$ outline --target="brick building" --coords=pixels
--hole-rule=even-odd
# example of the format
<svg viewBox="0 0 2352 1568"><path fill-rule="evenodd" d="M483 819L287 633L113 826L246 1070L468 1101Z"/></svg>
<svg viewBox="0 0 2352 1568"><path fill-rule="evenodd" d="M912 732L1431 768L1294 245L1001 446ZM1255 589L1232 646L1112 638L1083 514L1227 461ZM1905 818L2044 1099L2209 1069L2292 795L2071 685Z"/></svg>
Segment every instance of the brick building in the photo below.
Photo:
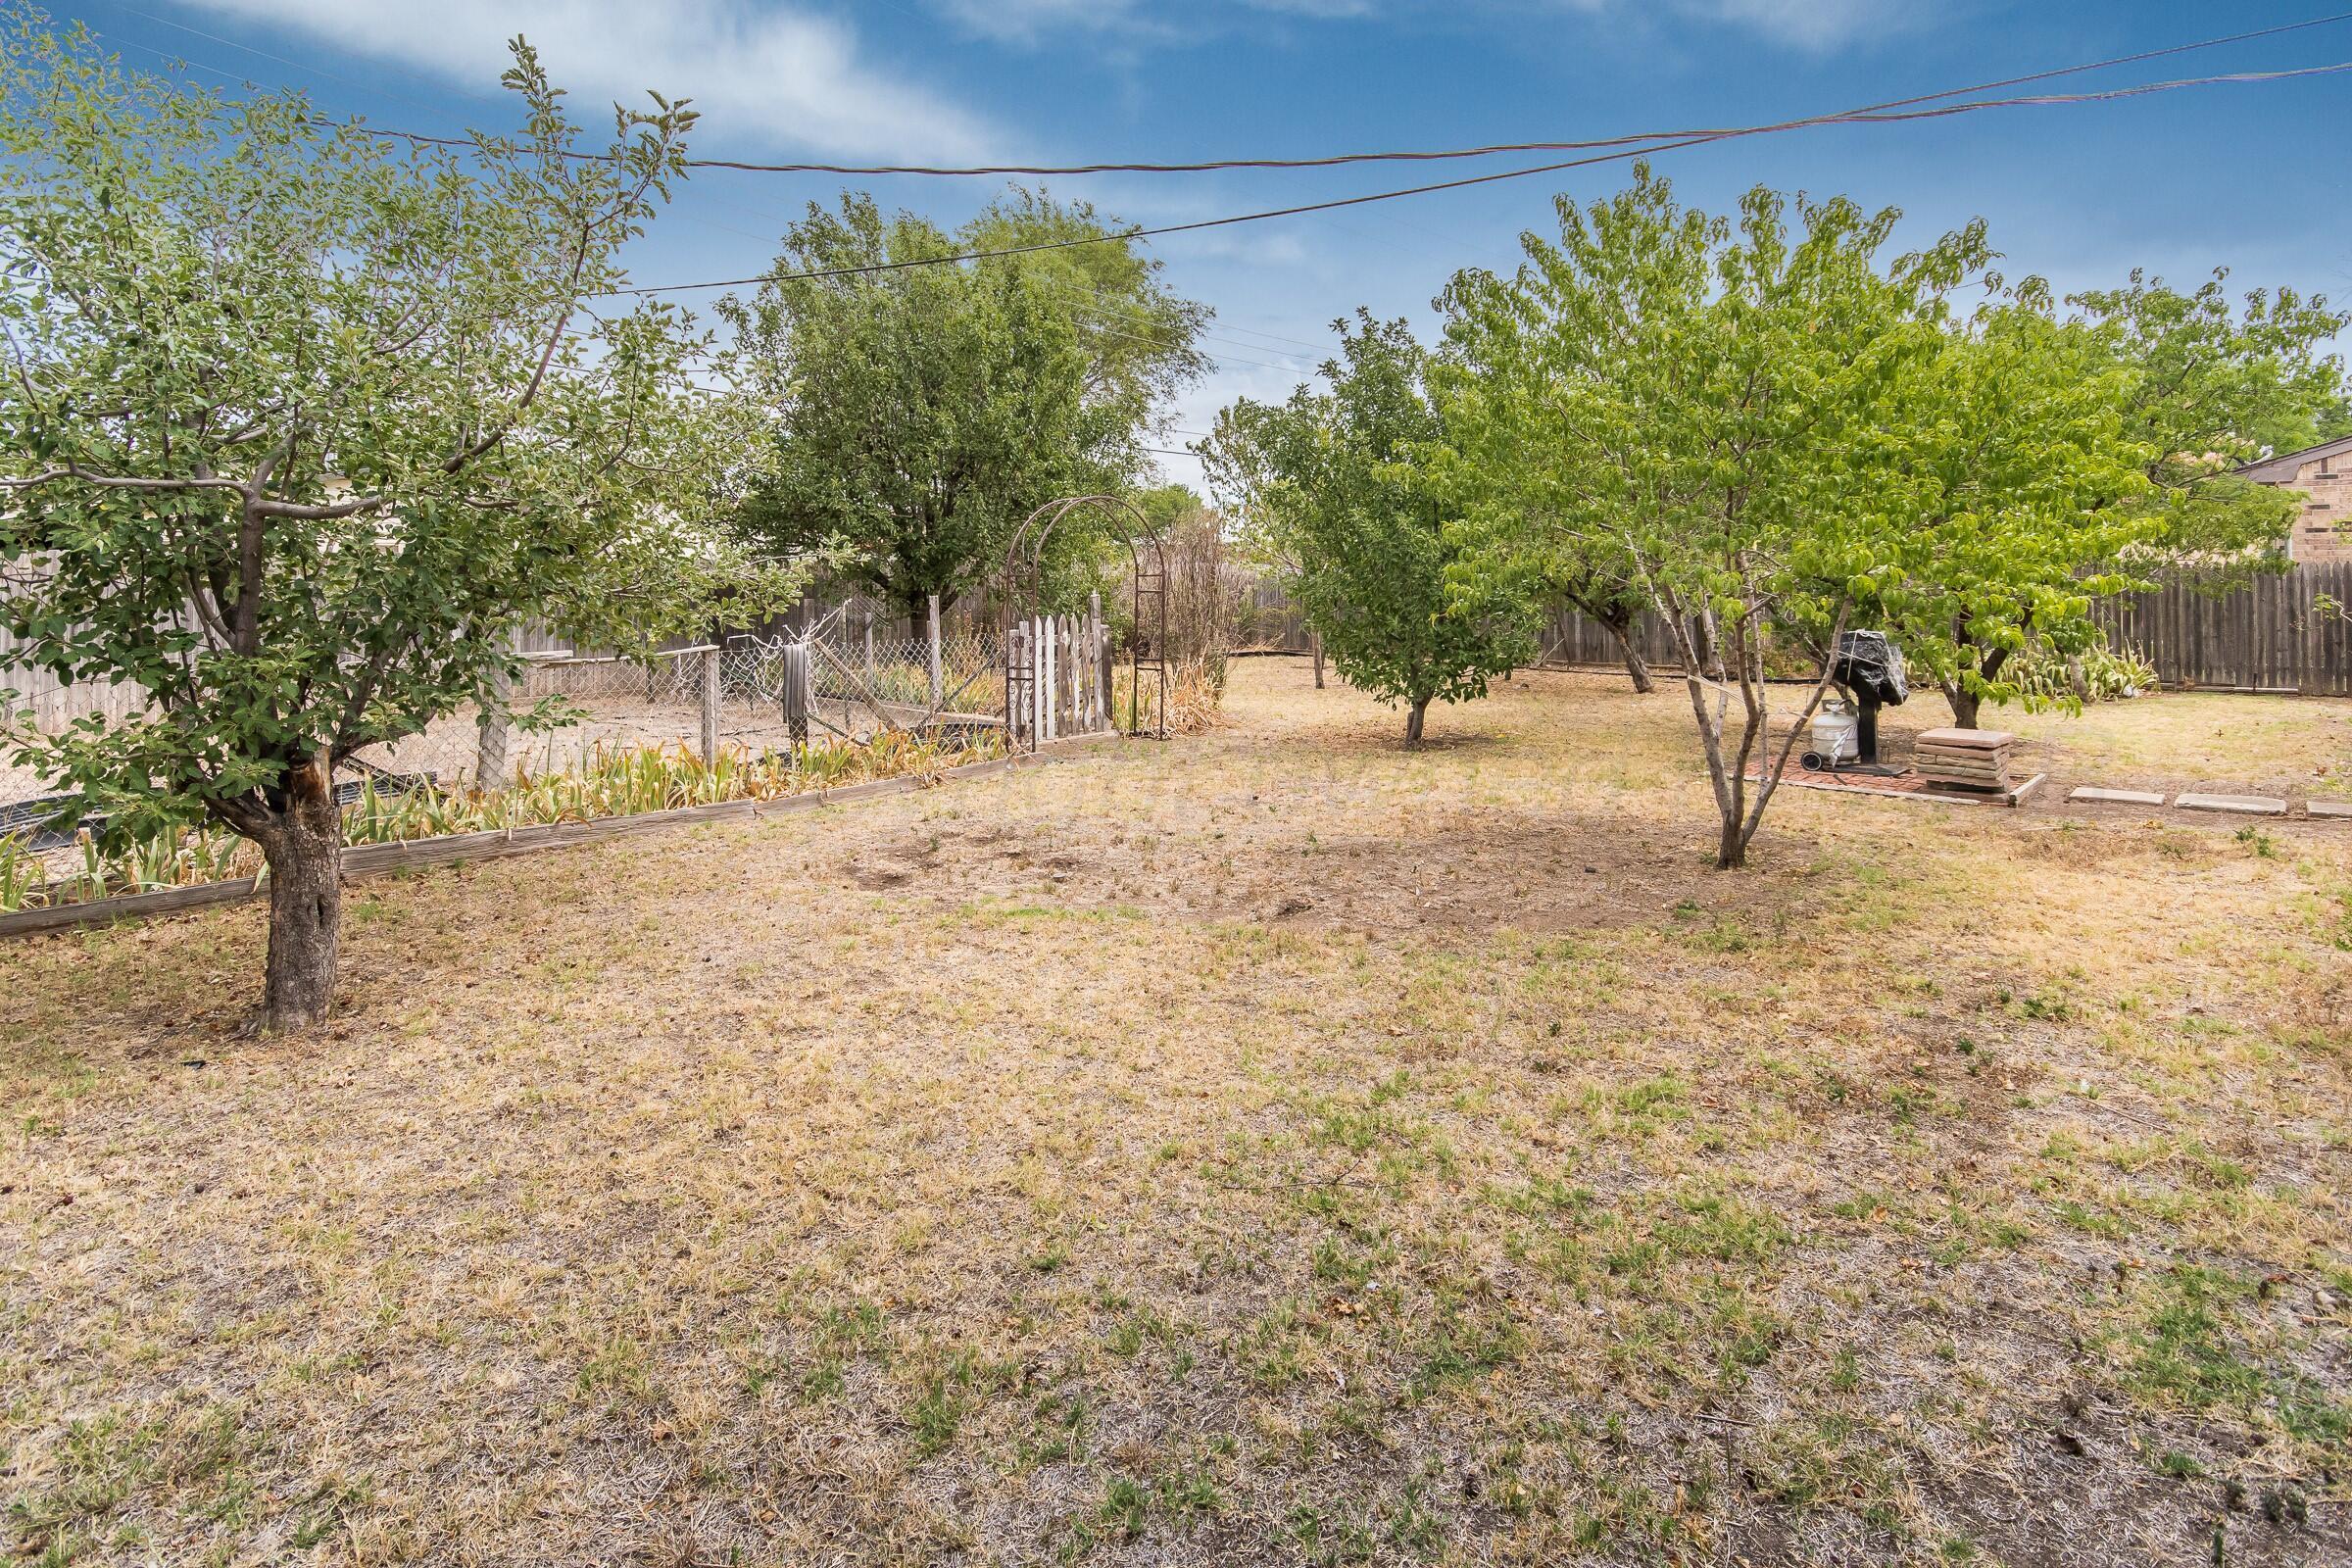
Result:
<svg viewBox="0 0 2352 1568"><path fill-rule="evenodd" d="M2347 436L2301 451L2278 455L2239 467L2237 473L2256 482L2302 491L2306 498L2304 509L2291 527L2288 557L2298 564L2352 563L2352 436Z"/></svg>

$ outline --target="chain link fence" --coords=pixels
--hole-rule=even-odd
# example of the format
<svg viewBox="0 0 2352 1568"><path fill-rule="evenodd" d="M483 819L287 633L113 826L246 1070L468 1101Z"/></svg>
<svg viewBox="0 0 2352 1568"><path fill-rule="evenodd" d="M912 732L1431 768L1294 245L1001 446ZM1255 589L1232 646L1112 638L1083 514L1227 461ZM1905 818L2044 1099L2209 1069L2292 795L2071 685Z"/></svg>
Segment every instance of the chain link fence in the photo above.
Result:
<svg viewBox="0 0 2352 1568"><path fill-rule="evenodd" d="M552 727L514 726L486 747L478 710L469 704L434 722L422 734L361 752L355 760L361 765L398 774L430 776L443 785L481 785L485 761L503 782L519 770L535 774L581 770L597 754L647 746L699 748L702 736L702 664L716 649L688 648L637 659L614 656L526 655L523 675L510 690L509 705L517 714L544 708L554 720Z"/></svg>
<svg viewBox="0 0 2352 1568"><path fill-rule="evenodd" d="M637 658L575 654L558 648L529 653L508 702L519 713L546 703L554 722L546 727L514 726L486 743L477 709L467 704L400 742L367 748L346 764L342 780L350 787L370 773L431 778L444 787L480 785L487 761L496 777L581 771L600 755L646 746L766 754L802 744L864 743L896 729L965 741L1001 727L1004 691L1001 636L994 629L962 628L941 637L902 635L856 603L811 619L808 632L765 637L738 633L723 641ZM0 760L0 834L28 835L33 824L70 811L75 803L30 768ZM98 709L69 693L44 693L46 706L33 706L39 727L53 730ZM129 700L112 696L103 710L110 722L135 717L142 705L134 689Z"/></svg>
<svg viewBox="0 0 2352 1568"><path fill-rule="evenodd" d="M838 622L806 638L812 720L837 738L863 741L885 729L942 728L969 732L1000 720L1004 703L1001 635L992 630L940 637L935 649L929 637L879 637L869 628L854 629Z"/></svg>

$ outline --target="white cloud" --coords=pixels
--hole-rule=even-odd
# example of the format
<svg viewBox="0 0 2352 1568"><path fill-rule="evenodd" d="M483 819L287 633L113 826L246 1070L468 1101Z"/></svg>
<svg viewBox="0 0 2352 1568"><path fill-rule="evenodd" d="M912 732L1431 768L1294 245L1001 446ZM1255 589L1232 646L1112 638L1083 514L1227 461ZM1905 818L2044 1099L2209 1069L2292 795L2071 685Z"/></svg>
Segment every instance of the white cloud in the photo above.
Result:
<svg viewBox="0 0 2352 1568"><path fill-rule="evenodd" d="M1165 42L1197 41L1203 23L1218 20L1201 14L1213 10L1261 12L1318 21L1369 18L1378 8L1375 0L1229 0L1219 9L1206 0L1179 9L1177 17L1154 16L1138 0L933 0L936 9L974 34L1004 42L1034 44L1051 34L1106 34Z"/></svg>
<svg viewBox="0 0 2352 1568"><path fill-rule="evenodd" d="M507 63L506 40L518 32L535 44L556 82L569 89L584 122L599 99L643 106L648 88L694 100L711 128L840 156L980 160L1001 149L987 124L901 75L863 62L851 27L789 8L731 0L669 0L662 5L613 0L180 0L183 5L246 21L290 26L351 51L418 66L472 86L492 85Z"/></svg>
<svg viewBox="0 0 2352 1568"><path fill-rule="evenodd" d="M1034 43L1045 33L1124 30L1138 24L1130 0L935 0L937 8L971 33L1001 41Z"/></svg>
<svg viewBox="0 0 2352 1568"><path fill-rule="evenodd" d="M1631 20L1647 24L1670 23L1681 25L1716 24L1757 33L1778 42L1819 54L1933 24L1946 7L1933 0L1556 0L1564 8L1606 19L1632 14Z"/></svg>
<svg viewBox="0 0 2352 1568"><path fill-rule="evenodd" d="M1684 8L1731 24L1740 25L1800 48L1822 52L1914 28L1932 21L1935 7L1912 0L1700 0Z"/></svg>

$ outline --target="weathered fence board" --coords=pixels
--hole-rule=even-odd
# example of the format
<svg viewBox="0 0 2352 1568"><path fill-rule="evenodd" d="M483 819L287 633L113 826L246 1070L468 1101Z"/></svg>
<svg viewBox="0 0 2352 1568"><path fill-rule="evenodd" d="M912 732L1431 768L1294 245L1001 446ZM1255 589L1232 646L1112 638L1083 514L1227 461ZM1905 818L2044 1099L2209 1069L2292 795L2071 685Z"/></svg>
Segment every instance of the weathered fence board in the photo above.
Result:
<svg viewBox="0 0 2352 1568"><path fill-rule="evenodd" d="M1034 739L1049 741L1098 732L1113 726L1111 709L1109 636L1097 605L1085 614L1041 614L1020 619L1007 628L1003 653L1010 739L1017 744Z"/></svg>
<svg viewBox="0 0 2352 1568"><path fill-rule="evenodd" d="M2307 695L2352 696L2352 627L2344 608L2352 605L2352 563L2307 564L2282 574L2261 576L2244 586L2216 594L2189 582L2100 603L2093 612L2114 644L2134 650L2151 662L2165 685L2230 690L2298 692Z"/></svg>
<svg viewBox="0 0 2352 1568"><path fill-rule="evenodd" d="M2309 564L2218 594L2187 583L2099 602L2093 613L2114 646L2132 650L2151 662L2165 686L2352 697L2352 563ZM1549 617L1539 635L1540 665L1622 667L1625 648L1608 626L1570 610ZM1303 619L1291 612L1277 586L1259 581L1247 589L1255 619L1245 648L1236 651L1304 653L1311 651ZM1661 617L1646 612L1634 624L1631 641L1649 666L1668 673L1679 669L1679 660Z"/></svg>

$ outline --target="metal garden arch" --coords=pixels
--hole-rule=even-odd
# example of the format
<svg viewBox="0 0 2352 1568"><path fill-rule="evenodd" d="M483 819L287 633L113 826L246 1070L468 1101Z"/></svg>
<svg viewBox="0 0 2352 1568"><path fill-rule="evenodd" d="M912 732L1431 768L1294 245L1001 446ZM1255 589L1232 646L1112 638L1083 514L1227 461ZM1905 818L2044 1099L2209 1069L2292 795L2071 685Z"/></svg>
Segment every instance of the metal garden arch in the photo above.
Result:
<svg viewBox="0 0 2352 1568"><path fill-rule="evenodd" d="M1074 514L1088 510L1102 516L1129 553L1132 618L1127 650L1130 686L1125 733L1165 739L1168 687L1166 653L1167 571L1162 542L1139 509L1125 499L1104 494L1059 498L1039 508L1022 522L1007 547L1004 565L1003 645L1006 737L1034 752L1040 740L1039 726L1027 717L1040 710L1040 679L1049 676L1054 655L1038 632L1046 550L1056 529ZM1113 727L1118 723L1107 680L1114 656L1106 645L1102 650L1103 718ZM1154 723L1148 732L1141 720L1141 697L1147 675L1155 680Z"/></svg>

